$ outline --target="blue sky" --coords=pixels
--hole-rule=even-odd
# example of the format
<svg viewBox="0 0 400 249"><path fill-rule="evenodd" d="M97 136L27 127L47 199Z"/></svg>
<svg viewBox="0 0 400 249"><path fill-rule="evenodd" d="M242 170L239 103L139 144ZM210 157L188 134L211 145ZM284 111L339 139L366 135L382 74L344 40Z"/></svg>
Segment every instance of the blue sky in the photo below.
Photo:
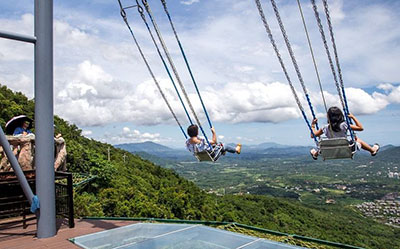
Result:
<svg viewBox="0 0 400 249"><path fill-rule="evenodd" d="M120 16L118 2L106 0L54 1L54 39L55 113L65 119L78 125L86 136L114 144L129 142L153 141L173 147L182 147L183 137L156 89ZM178 1L166 1L218 134L223 141L250 144L266 142L300 145L312 145L307 128L301 117L280 66L267 37L253 0L234 1L224 0L184 0ZM370 143L393 144L399 145L400 133L400 74L398 70L398 59L400 55L400 1L329 0L330 7L343 75L351 110L360 120L366 129L358 135ZM296 1L276 1L286 28L304 79L322 123L326 122L324 110L297 6ZM33 45L0 39L0 83L33 97ZM188 123L170 82L136 9L129 9L128 18L154 71L174 109L184 126ZM0 29L19 33L33 34L33 2L26 0L0 2ZM151 0L150 5L182 79L205 128L207 123L159 0ZM339 104L333 80L309 1L301 0L329 106ZM299 95L303 95L286 50L269 1L261 1L281 53ZM124 0L123 5L130 5L135 2Z"/></svg>

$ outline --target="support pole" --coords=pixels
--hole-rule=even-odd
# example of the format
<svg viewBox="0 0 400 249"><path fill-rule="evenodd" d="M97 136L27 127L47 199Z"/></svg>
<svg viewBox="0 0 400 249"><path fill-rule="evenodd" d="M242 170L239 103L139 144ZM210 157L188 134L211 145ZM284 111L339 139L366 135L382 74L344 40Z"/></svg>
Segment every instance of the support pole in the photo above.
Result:
<svg viewBox="0 0 400 249"><path fill-rule="evenodd" d="M19 34L11 32L4 31L0 31L0 37L2 38L9 39L17 41L33 43L37 42L36 41L36 37L24 35Z"/></svg>
<svg viewBox="0 0 400 249"><path fill-rule="evenodd" d="M36 138L35 153L36 177L36 192L40 200L40 210L37 225L37 238L44 238L51 237L56 234L55 199L55 189L54 156L54 141L53 92L53 0L35 0L35 37L37 38L35 46L35 127Z"/></svg>

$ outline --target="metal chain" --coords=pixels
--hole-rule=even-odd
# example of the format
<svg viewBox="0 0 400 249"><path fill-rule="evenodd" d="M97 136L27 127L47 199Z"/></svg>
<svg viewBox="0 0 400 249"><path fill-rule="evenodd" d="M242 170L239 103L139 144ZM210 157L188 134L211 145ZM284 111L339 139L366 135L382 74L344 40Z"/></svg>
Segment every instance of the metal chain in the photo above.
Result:
<svg viewBox="0 0 400 249"><path fill-rule="evenodd" d="M298 78L302 87L304 93L308 102L311 113L313 117L313 119L316 119L316 116L306 87L302 76L294 53L290 44L288 36L281 18L280 15L279 11L276 4L275 0L271 0L271 3L277 19L279 26L285 42L287 48L290 56ZM317 129L319 129L318 124L317 125Z"/></svg>
<svg viewBox="0 0 400 249"><path fill-rule="evenodd" d="M186 138L188 137L187 136L182 127L182 126L179 121L170 104L167 99L158 82L142 50L136 38L132 29L129 24L126 13L124 9L120 0L118 0L120 7L120 13L131 34L132 37L144 62L154 82L160 93L172 115L179 126L185 137Z"/></svg>
<svg viewBox="0 0 400 249"><path fill-rule="evenodd" d="M328 110L326 102L325 97L323 90L321 81L318 69L313 50L311 43L311 42L306 24L304 16L300 2L300 0L297 0L298 5L302 20L303 25L307 39L311 55L313 62L314 67L319 85L320 90L326 113Z"/></svg>
<svg viewBox="0 0 400 249"><path fill-rule="evenodd" d="M187 93L179 75L171 57L167 47L163 39L160 31L157 24L154 19L149 5L147 1L148 0L141 0L144 5L147 13L151 21L156 32L157 36L166 56L170 65L179 84L191 111L196 122L198 126L202 132L210 148L212 147L204 130L202 127L201 123L195 111ZM135 1L138 2L138 0Z"/></svg>
<svg viewBox="0 0 400 249"><path fill-rule="evenodd" d="M157 52L163 64L172 83L180 101L183 107L190 124L194 124L193 123L184 103L179 92L177 88L174 80L170 72L162 54L151 30L150 27L147 22L146 18L144 14L143 8L139 5L138 6L138 11L142 19L145 24L150 35L154 45L155 45Z"/></svg>
<svg viewBox="0 0 400 249"><path fill-rule="evenodd" d="M279 11L275 2L275 0L271 0L271 3L278 22L279 26L285 42L287 48L290 56L297 75L302 87L304 93L307 94L308 94L308 92L303 79L298 65L293 51L291 46L289 40L287 33L284 27L284 25L280 16Z"/></svg>
<svg viewBox="0 0 400 249"><path fill-rule="evenodd" d="M292 83L289 75L282 59L278 48L274 39L270 28L261 5L260 0L255 0L256 5L265 28L271 43L278 59L282 69L288 82L296 102L298 107L302 113L303 117L307 124L313 136L315 142L318 144L317 138L314 134L310 124L306 115L303 107L299 99L295 89Z"/></svg>
<svg viewBox="0 0 400 249"><path fill-rule="evenodd" d="M327 42L322 24L318 11L317 6L315 0L311 0L311 4L312 3L315 16L318 26L324 45L331 69L335 83L338 93L343 109L345 109L345 106L341 90L337 77L336 72L331 56L329 48Z"/></svg>
<svg viewBox="0 0 400 249"><path fill-rule="evenodd" d="M323 0L324 8L327 20L329 30L331 38L332 45L334 53L336 64L338 72L339 79L342 90L343 97L345 98L344 85L343 80L342 73L339 61L337 49L334 36L333 29L329 12L327 0ZM348 115L348 107L346 102L345 100L345 105L347 113Z"/></svg>
<svg viewBox="0 0 400 249"><path fill-rule="evenodd" d="M167 47L163 39L160 31L154 19L153 19L151 10L147 0L142 0L142 4L143 3L155 30L160 43L162 47L170 65L179 84L187 102L198 125L201 126L201 124L192 105L184 86L175 66Z"/></svg>
<svg viewBox="0 0 400 249"><path fill-rule="evenodd" d="M167 5L165 0L161 0L162 5L163 3L164 10L169 20L171 28L172 28L173 32L178 44L185 62L187 68L200 100L202 106L208 121L210 128L212 127L211 121L209 117L208 113L202 98L196 82L194 77L190 66L186 56L182 45L179 38L171 17L168 10Z"/></svg>
<svg viewBox="0 0 400 249"><path fill-rule="evenodd" d="M350 128L350 124L352 123L351 119L347 116L350 114L346 98L345 90L343 80L342 73L339 61L338 54L334 37L333 29L329 12L328 4L327 0L322 0L324 7L325 13L327 20L328 25L331 38L332 46L334 51L335 59L339 77L340 84L342 92L344 104L344 108L343 106L346 121L349 127L349 129L352 139L354 139L354 131Z"/></svg>

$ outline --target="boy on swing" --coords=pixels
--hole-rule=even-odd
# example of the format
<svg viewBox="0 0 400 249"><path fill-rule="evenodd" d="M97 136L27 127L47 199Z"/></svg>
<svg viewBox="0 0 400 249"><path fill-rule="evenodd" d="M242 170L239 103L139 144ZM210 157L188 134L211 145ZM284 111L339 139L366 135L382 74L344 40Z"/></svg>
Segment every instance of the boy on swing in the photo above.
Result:
<svg viewBox="0 0 400 249"><path fill-rule="evenodd" d="M337 107L330 107L327 113L328 124L318 130L315 129L315 126L318 120L317 119L313 119L311 127L315 136L319 137L324 134L328 138L338 138L342 137L346 138L347 132L349 128L346 122L342 111ZM380 147L376 142L372 147L367 143L356 136L355 138L356 142L356 147L358 150L363 149L370 152L371 156L375 156L378 152ZM360 121L353 115L349 113L348 117L353 120L355 124L351 124L350 128L355 131L363 131L363 127ZM310 153L314 160L316 160L319 154L319 150L311 149Z"/></svg>
<svg viewBox="0 0 400 249"><path fill-rule="evenodd" d="M206 150L210 152L212 151L214 147L218 146L222 146L221 152L223 155L227 152L240 154L241 150L241 144L237 144L235 148L231 147L232 146L227 146L221 143L217 144L217 136L214 128L212 126L211 130L212 134L212 139L209 141L211 145L211 147L210 147L205 138L198 136L198 126L194 124L192 125L191 125L187 128L187 132L190 138L189 137L186 141L186 147L190 152L194 154Z"/></svg>

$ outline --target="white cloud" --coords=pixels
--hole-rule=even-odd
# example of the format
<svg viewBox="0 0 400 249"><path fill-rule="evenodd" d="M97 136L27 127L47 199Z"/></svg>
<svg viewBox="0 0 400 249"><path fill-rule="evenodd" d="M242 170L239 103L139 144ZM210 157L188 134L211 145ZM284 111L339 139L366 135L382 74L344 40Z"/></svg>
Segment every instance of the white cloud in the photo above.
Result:
<svg viewBox="0 0 400 249"><path fill-rule="evenodd" d="M173 13L183 21L175 23L210 114L214 121L235 123L246 122L280 122L301 117L290 90L263 28L253 1L221 1L203 2L216 7L205 16L198 12L194 17ZM55 110L58 115L74 123L85 126L102 125L114 122L130 122L143 125L175 124L170 114L148 74L126 28L121 20L109 18L96 18L87 13L76 13L67 9L58 16L54 23L55 49ZM400 103L400 89L389 83L400 81L397 65L400 49L397 45L400 39L399 16L395 9L374 2L360 6L349 12L343 7L343 1L335 1L330 4L343 72L348 90L348 97L351 111L357 114L371 114L381 110L391 103ZM32 71L33 49L32 45L0 40L0 80L13 89L22 91L32 97L33 90ZM278 3L297 58L312 98L320 114L324 116L323 105L315 81L315 75L301 23L296 5ZM150 63L175 111L184 124L186 117L153 47L144 27L133 21L135 32ZM309 4L303 6L307 19L324 86L328 105L341 105L334 91L331 75ZM200 104L187 75L172 33L164 32L164 37L173 55L194 105L201 119L205 120ZM6 30L18 30L27 34L33 33L33 14L26 14L15 20L0 19L0 26ZM270 19L272 29L290 73L292 69L274 19ZM360 88L376 85L376 82L389 82L378 87L386 92L369 94ZM181 3L192 4L200 1L188 0ZM127 134L136 133L127 129ZM293 83L298 84L293 75ZM302 100L307 111L306 102Z"/></svg>
<svg viewBox="0 0 400 249"><path fill-rule="evenodd" d="M151 133L145 132L143 133L136 129L131 130L129 127L123 127L122 131L120 133L114 134L107 133L104 137L105 139L113 144L126 143L132 143L143 142L147 141L158 142L156 143L163 141L168 140L168 138L161 138L160 134L158 133Z"/></svg>
<svg viewBox="0 0 400 249"><path fill-rule="evenodd" d="M56 110L64 117L79 125L89 126L94 125L103 125L113 122L131 122L138 125L174 124L174 120L153 81L149 79L132 88L128 83L116 81L99 66L86 61L78 66L75 77L65 84L65 89L59 92L57 97L60 101L56 102ZM202 96L211 117L215 122L239 123L256 122L271 122L276 123L301 117L298 108L288 85L279 82L267 83L260 82L240 83L227 83L219 89L208 87L202 90ZM346 88L350 111L355 114L373 114L383 109L391 102L396 102L396 91L392 91L385 94L375 92L371 95L359 88ZM187 123L185 114L171 83L166 79L158 79L161 86L175 113L183 124ZM204 123L205 117L198 96L194 93L188 93L195 110ZM310 94L316 109L320 111L319 116L325 116L322 100L319 92L312 91ZM324 91L328 106L341 106L338 95ZM309 116L307 103L300 92L298 92L303 105ZM126 126L123 131L127 134L131 132ZM132 133L139 133L135 129Z"/></svg>
<svg viewBox="0 0 400 249"><path fill-rule="evenodd" d="M381 83L383 84L380 84L376 87L379 89L381 89L387 91L393 90L395 88L392 84L386 83Z"/></svg>
<svg viewBox="0 0 400 249"><path fill-rule="evenodd" d="M396 86L398 87L393 87L391 92L389 93L388 97L388 101L390 101L392 103L398 103L396 104L400 103L400 86Z"/></svg>
<svg viewBox="0 0 400 249"><path fill-rule="evenodd" d="M351 88L347 88L346 91L348 100L349 108L352 113L359 114L372 114L377 112L385 108L389 103L386 95L380 94L375 92L371 95L361 89Z"/></svg>
<svg viewBox="0 0 400 249"><path fill-rule="evenodd" d="M181 4L188 5L192 5L193 3L197 3L201 0L187 0L183 1L180 1Z"/></svg>
<svg viewBox="0 0 400 249"><path fill-rule="evenodd" d="M33 82L32 78L23 73L18 73L14 75L0 75L0 84L3 84L9 82L9 79L13 79L12 80L10 84L6 84L7 86L15 91L19 91L23 93L29 98L33 98L34 85Z"/></svg>
<svg viewBox="0 0 400 249"><path fill-rule="evenodd" d="M82 135L87 136L89 136L93 134L94 133L90 130L83 130L82 133Z"/></svg>

